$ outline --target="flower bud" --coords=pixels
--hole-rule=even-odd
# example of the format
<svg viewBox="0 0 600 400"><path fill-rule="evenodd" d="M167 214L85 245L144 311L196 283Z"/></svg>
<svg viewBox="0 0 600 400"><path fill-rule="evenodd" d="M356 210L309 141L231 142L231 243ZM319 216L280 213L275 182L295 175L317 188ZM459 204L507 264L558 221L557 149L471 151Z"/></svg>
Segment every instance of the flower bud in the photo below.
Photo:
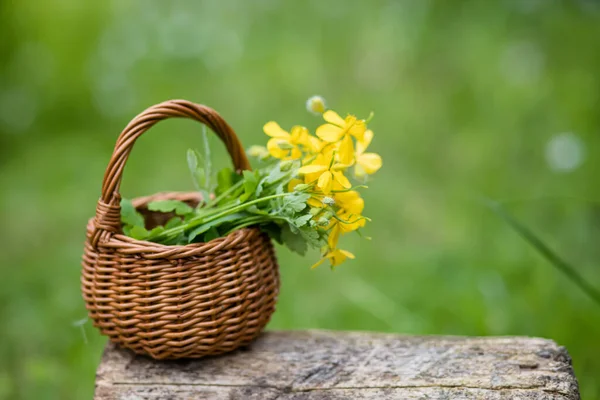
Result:
<svg viewBox="0 0 600 400"><path fill-rule="evenodd" d="M249 156L258 158L263 159L268 157L269 155L268 150L263 146L254 145L249 148L248 147L247 153Z"/></svg>
<svg viewBox="0 0 600 400"><path fill-rule="evenodd" d="M296 191L303 191L308 189L312 187L312 185L310 184L299 184L294 187L295 192Z"/></svg>
<svg viewBox="0 0 600 400"><path fill-rule="evenodd" d="M280 170L283 171L287 171L294 165L294 161L292 160L286 160L280 162Z"/></svg>
<svg viewBox="0 0 600 400"><path fill-rule="evenodd" d="M322 203L326 205L331 206L335 205L335 199L331 197L327 196L326 196L322 199Z"/></svg>
<svg viewBox="0 0 600 400"><path fill-rule="evenodd" d="M329 219L325 218L326 217L322 217L318 219L317 224L320 226L327 226L329 223Z"/></svg>
<svg viewBox="0 0 600 400"><path fill-rule="evenodd" d="M308 99L306 103L306 107L309 112L314 114L317 115L324 113L326 109L325 100L320 96L313 96Z"/></svg>
<svg viewBox="0 0 600 400"><path fill-rule="evenodd" d="M294 146L288 142L284 140L280 140L278 141L277 142L277 147L282 150L290 150L294 149Z"/></svg>

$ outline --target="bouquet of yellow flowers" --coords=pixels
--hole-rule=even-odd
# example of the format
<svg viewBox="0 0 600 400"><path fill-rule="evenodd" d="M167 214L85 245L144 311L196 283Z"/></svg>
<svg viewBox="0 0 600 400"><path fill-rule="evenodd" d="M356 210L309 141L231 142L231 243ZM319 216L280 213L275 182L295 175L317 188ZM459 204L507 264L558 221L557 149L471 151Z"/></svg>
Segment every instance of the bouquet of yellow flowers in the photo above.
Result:
<svg viewBox="0 0 600 400"><path fill-rule="evenodd" d="M373 132L367 127L372 115L366 120L350 115L343 118L334 111L326 109L323 99L317 96L308 100L307 108L314 113L322 114L325 123L319 126L313 135L304 126L294 126L288 132L272 121L264 125L264 131L270 138L265 146L251 146L246 153L260 162L260 168L238 174L226 167L213 176L207 136L204 131L204 153L188 149L188 164L196 185L204 200L197 207L175 200L154 201L148 204L148 210L175 213L174 217L164 225L146 230L142 214L138 213L129 200L123 199L121 205L121 215L124 233L134 238L170 245L178 245L196 242L206 242L248 226L258 226L273 239L300 254L304 254L309 246L321 250L321 258L313 268L328 260L333 268L355 255L338 247L340 236L361 229L369 219L363 215L364 201L357 190L363 189L367 176L376 172L383 165L379 154L366 152L373 138ZM357 184L353 184L347 176L351 175Z"/></svg>

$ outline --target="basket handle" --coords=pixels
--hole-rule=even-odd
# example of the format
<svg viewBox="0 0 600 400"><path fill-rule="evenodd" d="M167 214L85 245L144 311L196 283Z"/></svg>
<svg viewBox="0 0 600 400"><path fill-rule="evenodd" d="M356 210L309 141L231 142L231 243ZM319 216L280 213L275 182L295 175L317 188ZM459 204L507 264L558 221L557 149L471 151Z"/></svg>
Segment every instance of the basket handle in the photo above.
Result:
<svg viewBox="0 0 600 400"><path fill-rule="evenodd" d="M119 193L123 170L132 148L136 140L151 127L160 121L169 118L189 118L200 122L206 125L217 134L224 143L231 158L236 171L250 170L251 168L242 145L234 131L216 111L206 106L183 100L170 100L150 107L138 115L127 125L118 138L112 155L104 175L101 196L97 205L94 227L91 237L91 244L95 247L101 242L108 240L112 234L119 233L121 228L120 207L121 197Z"/></svg>

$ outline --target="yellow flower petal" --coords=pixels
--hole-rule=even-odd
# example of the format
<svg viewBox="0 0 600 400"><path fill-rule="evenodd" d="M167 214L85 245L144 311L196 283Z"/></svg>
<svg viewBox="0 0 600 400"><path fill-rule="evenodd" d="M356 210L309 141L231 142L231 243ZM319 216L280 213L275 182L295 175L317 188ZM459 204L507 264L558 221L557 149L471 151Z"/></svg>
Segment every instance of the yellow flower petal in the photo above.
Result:
<svg viewBox="0 0 600 400"><path fill-rule="evenodd" d="M321 265L326 259L327 258L322 258L310 267L312 268L310 269L314 269Z"/></svg>
<svg viewBox="0 0 600 400"><path fill-rule="evenodd" d="M264 132L269 136L274 138L287 139L289 140L290 136L289 133L282 129L276 122L272 121L271 121L267 123L266 123L263 128Z"/></svg>
<svg viewBox="0 0 600 400"><path fill-rule="evenodd" d="M288 143L281 139L275 138L271 138L267 143L267 148L269 152L270 155L276 158L281 159L283 159L288 156L289 150L284 150L279 147L280 142Z"/></svg>
<svg viewBox="0 0 600 400"><path fill-rule="evenodd" d="M317 208L322 208L324 207L324 203L323 205L322 201L315 197L312 197L307 200L307 204L312 207Z"/></svg>
<svg viewBox="0 0 600 400"><path fill-rule="evenodd" d="M327 166L323 165L319 165L311 164L312 165L308 165L301 167L298 171L298 173L303 174L308 174L322 172L327 170Z"/></svg>
<svg viewBox="0 0 600 400"><path fill-rule="evenodd" d="M364 121L362 120L357 120L355 119L351 125L349 123L348 128L348 132L352 135L358 140L363 140L366 129L366 125Z"/></svg>
<svg viewBox="0 0 600 400"><path fill-rule="evenodd" d="M348 189L352 187L352 186L349 180L344 176L342 172L336 171L332 172L333 177L338 184L345 189Z"/></svg>
<svg viewBox="0 0 600 400"><path fill-rule="evenodd" d="M364 226L366 221L362 216L358 214L345 213L337 216L342 219L346 223L339 222L340 229L342 233L346 233L354 231Z"/></svg>
<svg viewBox="0 0 600 400"><path fill-rule="evenodd" d="M335 193L334 198L338 206L349 213L360 215L364 208L364 200L360 196L360 194L356 191L349 191L343 192Z"/></svg>
<svg viewBox="0 0 600 400"><path fill-rule="evenodd" d="M372 131L373 130L366 130L364 134L362 140L357 140L356 147L356 151L357 155L359 155L365 152L367 148L370 144L372 140L374 135Z"/></svg>
<svg viewBox="0 0 600 400"><path fill-rule="evenodd" d="M345 135L340 144L338 151L338 156L341 164L348 165L352 164L354 160L354 148L352 139L349 135Z"/></svg>
<svg viewBox="0 0 600 400"><path fill-rule="evenodd" d="M324 115L323 116L324 120L331 124L337 125L342 128L345 124L345 120L342 118L335 112L331 110L329 110L322 114Z"/></svg>
<svg viewBox="0 0 600 400"><path fill-rule="evenodd" d="M331 265L335 267L335 266L339 265L344 262L348 258L353 259L356 257L351 253L349 252L344 250L336 249L326 254L325 257L326 258L331 262Z"/></svg>
<svg viewBox="0 0 600 400"><path fill-rule="evenodd" d="M307 146L312 153L315 153L320 152L323 147L323 142L316 137L312 136L309 135L308 140L308 146Z"/></svg>
<svg viewBox="0 0 600 400"><path fill-rule="evenodd" d="M333 176L332 172L328 171L326 171L322 174L321 174L318 180L317 185L323 192L324 194L328 194L331 192L333 181Z"/></svg>
<svg viewBox="0 0 600 400"><path fill-rule="evenodd" d="M364 153L358 157L357 162L363 169L366 174L372 174L376 172L381 168L382 164L382 160L381 156L375 153Z"/></svg>
<svg viewBox="0 0 600 400"><path fill-rule="evenodd" d="M339 250L340 254L341 253L348 258L353 259L355 259L355 255L352 253L348 251L344 250Z"/></svg>
<svg viewBox="0 0 600 400"><path fill-rule="evenodd" d="M298 147L294 147L291 151L290 155L286 158L289 160L297 160L301 158L302 157L302 153Z"/></svg>
<svg viewBox="0 0 600 400"><path fill-rule="evenodd" d="M338 141L342 138L343 134L343 129L337 126L330 124L325 124L318 127L316 131L316 135L321 139L327 142L333 143Z"/></svg>
<svg viewBox="0 0 600 400"><path fill-rule="evenodd" d="M355 165L354 174L356 178L364 178L367 174L362 166L358 163Z"/></svg>
<svg viewBox="0 0 600 400"><path fill-rule="evenodd" d="M329 233L328 240L328 245L330 249L334 249L338 247L337 246L339 239L340 233L340 229L339 224L335 224Z"/></svg>
<svg viewBox="0 0 600 400"><path fill-rule="evenodd" d="M333 157L334 153L334 151L337 151L337 145L340 143L328 143L324 141L323 140L323 145L319 151L321 155L325 158L329 160Z"/></svg>
<svg viewBox="0 0 600 400"><path fill-rule="evenodd" d="M303 184L303 181L299 179L295 178L291 180L290 181L288 185L288 192L292 192L297 185L302 184Z"/></svg>
<svg viewBox="0 0 600 400"><path fill-rule="evenodd" d="M296 144L308 145L308 138L309 134L307 128L300 126L294 126L291 131L290 133L291 139L290 138L291 143Z"/></svg>

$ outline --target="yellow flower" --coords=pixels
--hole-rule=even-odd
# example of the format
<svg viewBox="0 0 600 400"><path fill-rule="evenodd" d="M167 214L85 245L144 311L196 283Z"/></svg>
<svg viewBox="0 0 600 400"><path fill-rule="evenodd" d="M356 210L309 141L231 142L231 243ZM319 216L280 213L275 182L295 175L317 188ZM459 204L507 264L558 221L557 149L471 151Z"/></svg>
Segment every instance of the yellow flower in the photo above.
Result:
<svg viewBox="0 0 600 400"><path fill-rule="evenodd" d="M335 193L334 197L336 205L342 209L346 212L360 215L364 208L364 200L360 196L359 192L353 190L349 191Z"/></svg>
<svg viewBox="0 0 600 400"><path fill-rule="evenodd" d="M335 204L339 209L336 214L337 218L333 217L327 229L330 229L328 239L328 245L331 249L336 248L340 235L357 230L365 225L366 219L361 215L364 208L364 201L356 190L344 192L335 193Z"/></svg>
<svg viewBox="0 0 600 400"><path fill-rule="evenodd" d="M378 171L382 165L382 160L381 156L375 153L367 153L365 152L373 137L373 133L370 129L365 132L362 140L357 141L356 150L356 163L354 172L356 177L363 177L366 175L370 175Z"/></svg>
<svg viewBox="0 0 600 400"><path fill-rule="evenodd" d="M315 268L322 264L324 261L329 260L332 267L339 265L348 259L354 259L355 257L353 254L345 250L338 249L334 249L328 251L318 262L314 264L311 268Z"/></svg>
<svg viewBox="0 0 600 400"><path fill-rule="evenodd" d="M335 188L347 189L351 187L351 184L341 171L345 167L342 165L334 163L333 156L327 157L320 155L309 165L304 166L299 169L299 173L305 176L305 182L309 183L317 181L317 186L324 194L328 194Z"/></svg>
<svg viewBox="0 0 600 400"><path fill-rule="evenodd" d="M317 128L316 135L321 139L327 142L332 143L339 142L338 155L339 159L342 164L349 165L354 161L354 145L352 140L352 136L362 142L366 128L366 124L364 120L358 120L354 115L348 115L345 119L341 118L338 114L333 111L329 110L322 115L327 123Z"/></svg>
<svg viewBox="0 0 600 400"><path fill-rule="evenodd" d="M290 133L284 130L275 122L271 121L264 125L263 129L266 134L271 137L267 144L267 148L270 155L276 158L284 160L295 160L302 157L302 152L299 146L304 146L308 145L308 130L304 127L298 126L294 126Z"/></svg>

